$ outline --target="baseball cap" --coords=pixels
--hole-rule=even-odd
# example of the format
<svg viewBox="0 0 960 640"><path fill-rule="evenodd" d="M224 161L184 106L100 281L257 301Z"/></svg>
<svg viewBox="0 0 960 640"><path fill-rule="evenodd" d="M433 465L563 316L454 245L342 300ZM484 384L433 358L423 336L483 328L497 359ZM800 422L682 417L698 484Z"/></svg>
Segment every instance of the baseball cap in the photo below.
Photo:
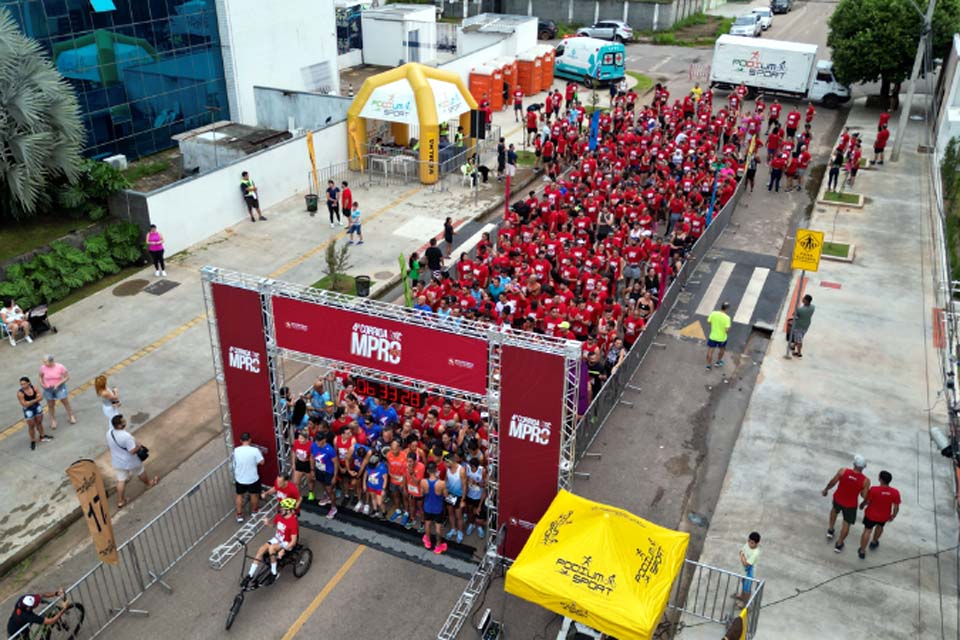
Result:
<svg viewBox="0 0 960 640"><path fill-rule="evenodd" d="M37 598L33 595L27 595L22 598L22 603L24 607L31 608L37 605Z"/></svg>
<svg viewBox="0 0 960 640"><path fill-rule="evenodd" d="M863 469L866 465L866 461L864 457L859 454L855 454L853 461L853 465L858 468Z"/></svg>

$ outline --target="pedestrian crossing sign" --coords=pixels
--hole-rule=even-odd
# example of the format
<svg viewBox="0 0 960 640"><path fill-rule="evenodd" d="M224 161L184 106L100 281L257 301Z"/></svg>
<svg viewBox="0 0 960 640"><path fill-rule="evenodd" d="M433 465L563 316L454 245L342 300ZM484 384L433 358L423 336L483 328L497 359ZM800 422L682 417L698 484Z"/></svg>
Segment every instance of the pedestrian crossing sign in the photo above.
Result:
<svg viewBox="0 0 960 640"><path fill-rule="evenodd" d="M818 271L821 254L824 243L824 232L806 229L798 229L796 234L791 267L795 269L814 272Z"/></svg>

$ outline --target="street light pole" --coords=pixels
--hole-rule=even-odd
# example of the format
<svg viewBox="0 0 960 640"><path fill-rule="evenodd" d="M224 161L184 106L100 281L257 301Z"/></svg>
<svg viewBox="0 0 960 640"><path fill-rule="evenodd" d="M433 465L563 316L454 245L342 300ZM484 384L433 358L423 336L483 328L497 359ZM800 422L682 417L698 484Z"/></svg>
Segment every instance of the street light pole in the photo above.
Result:
<svg viewBox="0 0 960 640"><path fill-rule="evenodd" d="M927 11L923 18L923 25L912 70L906 101L902 108L890 159L893 163L898 161L911 109L920 68L926 48L926 39L932 37L932 19L937 0L929 0Z"/></svg>

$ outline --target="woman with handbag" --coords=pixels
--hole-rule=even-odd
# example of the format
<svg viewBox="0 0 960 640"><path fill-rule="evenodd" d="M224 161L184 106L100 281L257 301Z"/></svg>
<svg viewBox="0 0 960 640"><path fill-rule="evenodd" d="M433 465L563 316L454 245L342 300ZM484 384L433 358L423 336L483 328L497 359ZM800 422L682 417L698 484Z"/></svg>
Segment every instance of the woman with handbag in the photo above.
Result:
<svg viewBox="0 0 960 640"><path fill-rule="evenodd" d="M159 479L156 475L152 479L148 477L143 462L149 457L149 451L146 446L137 443L134 437L126 431L127 424L122 414L118 413L111 418L111 427L108 431L106 439L111 455L111 463L117 479L117 509L121 508L126 504L125 493L126 483L136 476L149 488L155 486Z"/></svg>

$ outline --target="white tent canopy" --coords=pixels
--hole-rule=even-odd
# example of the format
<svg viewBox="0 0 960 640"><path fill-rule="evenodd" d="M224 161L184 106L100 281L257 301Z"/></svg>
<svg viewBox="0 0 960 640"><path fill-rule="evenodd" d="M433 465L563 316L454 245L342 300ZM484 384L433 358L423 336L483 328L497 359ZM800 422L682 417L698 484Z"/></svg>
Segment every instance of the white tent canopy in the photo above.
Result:
<svg viewBox="0 0 960 640"><path fill-rule="evenodd" d="M378 87L374 89L360 112L360 117L418 126L420 120L413 88L405 77ZM470 107L464 99L457 84L428 77L427 81L432 90L438 122L448 121L470 111Z"/></svg>

